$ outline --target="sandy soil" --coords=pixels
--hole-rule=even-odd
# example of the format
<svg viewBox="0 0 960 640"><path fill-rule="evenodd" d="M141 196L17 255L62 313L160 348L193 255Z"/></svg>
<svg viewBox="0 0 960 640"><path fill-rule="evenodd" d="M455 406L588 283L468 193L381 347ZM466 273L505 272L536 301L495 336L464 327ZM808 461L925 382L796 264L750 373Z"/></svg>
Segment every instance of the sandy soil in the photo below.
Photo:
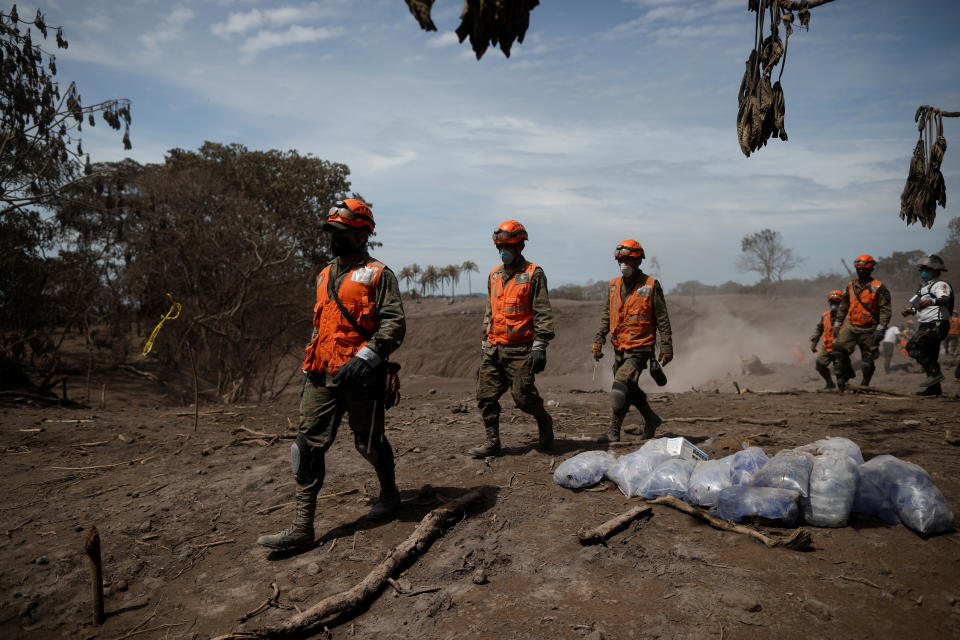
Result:
<svg viewBox="0 0 960 640"><path fill-rule="evenodd" d="M503 435L507 451L504 457L476 461L463 453L483 435L472 396L479 338L479 302L407 304L411 332L395 359L403 364L403 402L388 414L388 436L394 448L404 504L396 519L375 525L363 517L377 489L375 477L344 431L331 451L316 526L318 548L293 556L273 555L253 542L260 534L278 531L293 517L288 448L297 411L294 388L269 404L226 405L203 402L196 431L192 408L179 403L190 386L171 381L162 386L123 370L93 372L91 389L107 385L105 407L85 401L85 375L72 376L68 388L77 405L47 408L12 402L0 408L3 504L0 508L0 633L5 638L201 638L278 622L323 598L353 585L410 534L428 510L475 487L485 493L484 506L451 528L402 574L401 582L422 593L410 596L387 589L364 611L329 622L329 637L685 638L960 637L960 536L954 533L924 539L904 528L857 515L841 529L814 529L811 552L769 549L742 535L720 531L663 506L601 546L581 547L576 530L598 524L634 505L612 485L575 493L554 485L551 470L567 456L599 446L592 440L608 423L609 355L594 378L589 349L598 314L597 304L556 301L558 336L539 386L557 423L558 442L549 454L532 449L536 425L504 398ZM943 398L923 399L912 396L922 375L916 367L877 374L873 386L891 393L823 393L808 351L800 364L789 349L806 343L821 308L820 300L777 302L734 296L669 301L677 335L677 360L666 368L671 382L661 390L645 379L656 409L667 420L657 435L688 437L713 456L724 456L748 440L771 453L831 435L852 438L867 458L888 452L927 468L955 512L960 514L960 456L944 432L960 435L958 382L947 381ZM90 586L83 541L92 525L102 535L108 618L100 628L90 624ZM772 372L760 376L741 373L740 358L756 354ZM244 623L237 621L273 595L272 583L279 589L278 604ZM723 417L721 422L670 422L670 418ZM786 427L755 424L786 418ZM480 569L488 578L482 585L472 579ZM626 424L639 425L640 417L632 411Z"/></svg>

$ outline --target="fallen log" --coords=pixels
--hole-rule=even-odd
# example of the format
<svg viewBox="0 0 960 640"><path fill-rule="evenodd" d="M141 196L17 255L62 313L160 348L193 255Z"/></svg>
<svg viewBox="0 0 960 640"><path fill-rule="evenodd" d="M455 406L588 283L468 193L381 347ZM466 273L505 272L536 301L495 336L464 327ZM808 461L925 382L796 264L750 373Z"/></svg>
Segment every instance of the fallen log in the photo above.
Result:
<svg viewBox="0 0 960 640"><path fill-rule="evenodd" d="M809 548L812 543L812 535L804 528L798 528L789 536L785 538L775 538L765 535L754 529L728 521L703 511L670 495L665 495L646 501L647 504L656 504L665 505L688 514L706 522L715 528L747 535L762 542L767 548L782 547L793 550L803 550Z"/></svg>
<svg viewBox="0 0 960 640"><path fill-rule="evenodd" d="M716 416L708 417L698 417L671 417L663 418L663 422L677 422L686 423L709 422L721 422L725 420L725 418Z"/></svg>
<svg viewBox="0 0 960 640"><path fill-rule="evenodd" d="M642 516L652 513L651 507L641 505L633 508L589 530L581 529L577 534L579 540L582 545L590 545L605 542L605 540L623 529L632 521Z"/></svg>
<svg viewBox="0 0 960 640"><path fill-rule="evenodd" d="M279 625L247 631L239 631L219 636L213 640L259 639L263 640L305 635L318 630L326 618L366 605L378 595L400 567L408 563L412 558L426 550L435 539L440 536L444 528L456 522L468 508L481 501L482 495L479 490L474 490L429 512L408 538L401 543L359 583L347 590L328 597Z"/></svg>

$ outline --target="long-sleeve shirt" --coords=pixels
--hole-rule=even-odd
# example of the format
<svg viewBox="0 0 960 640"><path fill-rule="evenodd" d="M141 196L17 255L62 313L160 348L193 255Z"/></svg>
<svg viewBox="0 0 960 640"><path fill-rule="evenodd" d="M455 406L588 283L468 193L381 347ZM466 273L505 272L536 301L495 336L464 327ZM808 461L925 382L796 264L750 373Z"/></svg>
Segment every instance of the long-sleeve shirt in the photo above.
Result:
<svg viewBox="0 0 960 640"><path fill-rule="evenodd" d="M531 279L531 304L533 312L533 321L535 336L535 341L547 343L555 337L552 309L549 301L547 279L541 267L537 266L534 270ZM504 274L504 285L518 273L523 272L529 262L522 258L511 270L502 265L487 278L487 296L483 321L483 341L487 340L487 333L491 325L492 317L492 308L490 299L491 285L492 281L502 273Z"/></svg>
<svg viewBox="0 0 960 640"><path fill-rule="evenodd" d="M832 330L834 321L836 321L837 311L831 310L830 313L830 326L824 326L822 314L817 324L813 333L810 338L810 342L814 345L818 343L821 337L826 330Z"/></svg>
<svg viewBox="0 0 960 640"><path fill-rule="evenodd" d="M653 304L656 329L659 334L661 348L661 352L673 353L672 332L664 294L660 282L656 279L653 294ZM594 336L594 342L604 344L610 329L610 307L609 299L603 308L600 327ZM638 270L631 279L626 279L620 289L620 301L622 304L645 275ZM640 348L639 350L651 351L651 349Z"/></svg>
<svg viewBox="0 0 960 640"><path fill-rule="evenodd" d="M953 297L952 289L949 284L941 280L933 280L923 284L917 292L917 302L928 300L931 304L917 311L917 320L921 323L938 323L949 322L950 314L950 307Z"/></svg>
<svg viewBox="0 0 960 640"><path fill-rule="evenodd" d="M401 345L405 335L405 316L397 278L389 267L384 267L375 290L375 302L378 327L376 332L369 341L367 346L374 351L382 358L386 358ZM370 256L365 254L361 261L347 265L342 265L339 257L330 262L330 277L333 281L334 287L338 290L344 279L353 269L364 264L370 260Z"/></svg>
<svg viewBox="0 0 960 640"><path fill-rule="evenodd" d="M892 310L891 295L887 287L882 282L877 291L878 305L878 316L876 325L861 327L854 325L847 325L853 330L858 332L873 331L877 325L887 327L892 315ZM843 292L843 296L840 302L837 315L835 319L835 324L842 324L845 319L850 306L850 284L852 284L855 295L860 293L869 286L870 282L862 283L857 279L850 282Z"/></svg>

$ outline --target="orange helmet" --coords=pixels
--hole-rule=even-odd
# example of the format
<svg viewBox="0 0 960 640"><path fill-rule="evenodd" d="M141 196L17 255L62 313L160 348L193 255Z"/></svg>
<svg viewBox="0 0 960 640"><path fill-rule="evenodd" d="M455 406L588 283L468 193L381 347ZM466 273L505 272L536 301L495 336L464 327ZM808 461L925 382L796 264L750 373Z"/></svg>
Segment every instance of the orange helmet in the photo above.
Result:
<svg viewBox="0 0 960 640"><path fill-rule="evenodd" d="M843 297L843 292L839 290L831 290L828 295L828 302L840 302Z"/></svg>
<svg viewBox="0 0 960 640"><path fill-rule="evenodd" d="M645 258L645 253L643 248L638 241L631 239L627 239L620 242L616 247L614 251L614 256L615 260L619 260L622 258Z"/></svg>
<svg viewBox="0 0 960 640"><path fill-rule="evenodd" d="M523 225L515 220L508 220L501 223L492 235L494 244L519 244L524 242L528 239L528 235Z"/></svg>
<svg viewBox="0 0 960 640"><path fill-rule="evenodd" d="M375 225L371 208L362 200L350 198L341 201L337 201L329 211L327 219L323 226L326 231L331 228L346 231L365 231L373 233Z"/></svg>
<svg viewBox="0 0 960 640"><path fill-rule="evenodd" d="M876 261L868 254L860 254L854 261L854 265L855 269L873 269L876 265Z"/></svg>

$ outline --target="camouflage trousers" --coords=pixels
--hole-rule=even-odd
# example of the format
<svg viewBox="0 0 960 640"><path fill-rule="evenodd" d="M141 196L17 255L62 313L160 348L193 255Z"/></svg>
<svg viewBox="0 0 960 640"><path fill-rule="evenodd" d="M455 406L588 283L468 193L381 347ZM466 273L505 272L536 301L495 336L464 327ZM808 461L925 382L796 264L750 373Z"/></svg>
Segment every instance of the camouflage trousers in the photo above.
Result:
<svg viewBox="0 0 960 640"><path fill-rule="evenodd" d="M486 343L482 351L481 365L478 370L476 398L484 423L488 425L499 420L501 409L499 398L509 389L515 404L521 411L533 415L543 412L543 402L535 385L535 377L532 372L529 357L532 344L512 346L498 345Z"/></svg>
<svg viewBox="0 0 960 640"><path fill-rule="evenodd" d="M344 414L348 413L348 423L354 437L354 445L358 452L376 468L393 468L394 464L392 449L384 433L384 408L382 400L374 403L374 398L379 398L382 394L376 393L378 382L375 376L371 375L359 384L348 389L326 384L328 376L312 373L305 376L301 394L298 430L311 448L310 456L323 456L333 443ZM371 428L374 436L371 442Z"/></svg>
<svg viewBox="0 0 960 640"><path fill-rule="evenodd" d="M909 356L918 362L928 376L936 376L941 374L941 369L939 363L939 353L941 341L936 323L921 323L914 334L910 338L907 343L906 348Z"/></svg>
<svg viewBox="0 0 960 640"><path fill-rule="evenodd" d="M629 410L630 405L635 406L646 419L648 413L652 411L648 403L646 394L639 386L639 376L647 367L647 363L654 355L652 350L638 350L636 351L616 351L613 366L614 379L612 393L612 406L614 414L623 417Z"/></svg>
<svg viewBox="0 0 960 640"><path fill-rule="evenodd" d="M875 360L879 357L879 348L875 336L874 325L853 328L845 322L832 345L832 353L835 366L835 372L838 379L851 380L855 375L852 367L850 355L859 347L864 369L872 372Z"/></svg>
<svg viewBox="0 0 960 640"><path fill-rule="evenodd" d="M821 345L818 355L815 360L815 368L818 372L829 371L829 367L834 361L831 351L828 351Z"/></svg>

